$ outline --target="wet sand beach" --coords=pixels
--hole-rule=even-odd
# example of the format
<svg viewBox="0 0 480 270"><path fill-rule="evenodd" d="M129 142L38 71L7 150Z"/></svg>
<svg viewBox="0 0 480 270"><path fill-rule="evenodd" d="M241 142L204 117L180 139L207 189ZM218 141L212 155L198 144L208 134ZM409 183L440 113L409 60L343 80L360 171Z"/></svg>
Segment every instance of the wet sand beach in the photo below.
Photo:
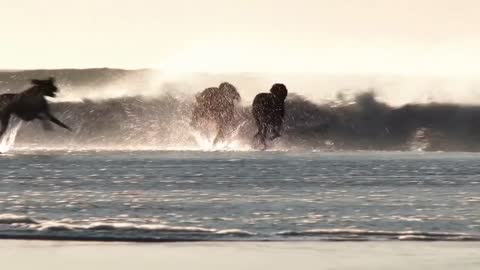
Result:
<svg viewBox="0 0 480 270"><path fill-rule="evenodd" d="M362 242L233 242L183 243L152 244L46 241L29 241L5 240L0 242L0 258L2 262L2 269L24 270L28 269L45 270L68 269L72 270L97 269L113 269L117 270L136 269L148 270L153 269L194 269L198 270L217 269L274 269L278 270L303 269L407 269L411 270L422 269L457 269L468 270L480 269L480 242L398 242L386 241Z"/></svg>

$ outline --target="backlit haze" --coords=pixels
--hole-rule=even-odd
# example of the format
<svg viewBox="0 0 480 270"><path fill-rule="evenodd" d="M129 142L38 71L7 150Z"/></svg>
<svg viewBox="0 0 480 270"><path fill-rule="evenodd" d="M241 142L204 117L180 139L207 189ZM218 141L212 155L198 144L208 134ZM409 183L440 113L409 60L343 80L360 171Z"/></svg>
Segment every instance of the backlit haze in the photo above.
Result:
<svg viewBox="0 0 480 270"><path fill-rule="evenodd" d="M357 87L378 86L376 76L425 77L439 78L444 81L421 82L431 91L437 89L443 97L446 91L461 92L459 100L468 100L477 95L475 81L480 69L480 37L478 33L480 2L472 0L338 0L334 1L318 0L285 1L271 0L204 0L200 1L128 0L89 0L77 1L55 0L43 1L29 0L1 1L0 24L2 28L0 55L0 69L33 69L105 67L134 69L141 68L154 68L166 74L197 72L224 73L238 72L296 74L320 74L330 76L371 76ZM409 93L416 92L394 82L393 91L397 95L400 87ZM390 81L382 79L380 86L388 85ZM354 83L350 82L336 87L349 87ZM304 93L312 93L317 90L311 89Z"/></svg>

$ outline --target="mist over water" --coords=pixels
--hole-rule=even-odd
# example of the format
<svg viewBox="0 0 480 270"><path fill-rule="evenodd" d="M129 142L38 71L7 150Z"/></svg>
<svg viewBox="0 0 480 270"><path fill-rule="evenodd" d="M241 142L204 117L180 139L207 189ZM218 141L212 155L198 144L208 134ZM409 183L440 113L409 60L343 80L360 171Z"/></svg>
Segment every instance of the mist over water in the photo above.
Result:
<svg viewBox="0 0 480 270"><path fill-rule="evenodd" d="M270 150L317 150L324 151L363 150L480 151L480 145L477 141L480 131L480 113L478 83L472 80L457 80L437 78L405 78L397 76L351 76L300 74L255 74L251 73L229 74L181 74L144 70L131 71L99 69L95 70L69 70L6 72L0 73L0 87L3 92L18 92L28 87L28 79L56 76L61 92L59 98L52 101L52 109L55 115L74 129L73 133L56 128L52 131L44 131L40 122L25 123L18 133L15 148L70 149L219 150L252 150L252 138L256 131L251 114L250 104L257 93L268 91L272 83L281 82L286 84L290 92L286 102L286 115L283 136L270 144ZM189 123L195 93L228 80L237 87L242 97L242 102L236 113L236 123L238 127L227 142L216 146L212 145L214 134L206 137L190 127Z"/></svg>

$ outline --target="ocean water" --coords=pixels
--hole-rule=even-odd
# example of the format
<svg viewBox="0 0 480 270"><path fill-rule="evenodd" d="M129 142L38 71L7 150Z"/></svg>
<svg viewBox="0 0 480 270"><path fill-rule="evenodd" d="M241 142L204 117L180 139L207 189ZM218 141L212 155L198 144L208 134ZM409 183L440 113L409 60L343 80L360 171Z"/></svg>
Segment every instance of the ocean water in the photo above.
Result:
<svg viewBox="0 0 480 270"><path fill-rule="evenodd" d="M0 238L29 239L99 240L134 241L184 241L188 240L217 241L223 240L236 241L268 240L273 241L308 241L425 240L480 241L480 153L359 151L353 152L297 151L100 151L30 150L14 149L0 157Z"/></svg>

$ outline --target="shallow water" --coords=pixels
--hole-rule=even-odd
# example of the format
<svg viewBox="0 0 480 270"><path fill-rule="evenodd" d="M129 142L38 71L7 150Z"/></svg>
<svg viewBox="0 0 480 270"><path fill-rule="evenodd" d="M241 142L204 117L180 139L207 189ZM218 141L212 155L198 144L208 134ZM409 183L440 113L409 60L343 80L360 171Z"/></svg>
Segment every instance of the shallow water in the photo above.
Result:
<svg viewBox="0 0 480 270"><path fill-rule="evenodd" d="M480 154L467 153L367 152L269 152L119 151L22 151L11 152L0 157L0 238L15 238L159 241L193 240L480 240L480 169L478 165Z"/></svg>

